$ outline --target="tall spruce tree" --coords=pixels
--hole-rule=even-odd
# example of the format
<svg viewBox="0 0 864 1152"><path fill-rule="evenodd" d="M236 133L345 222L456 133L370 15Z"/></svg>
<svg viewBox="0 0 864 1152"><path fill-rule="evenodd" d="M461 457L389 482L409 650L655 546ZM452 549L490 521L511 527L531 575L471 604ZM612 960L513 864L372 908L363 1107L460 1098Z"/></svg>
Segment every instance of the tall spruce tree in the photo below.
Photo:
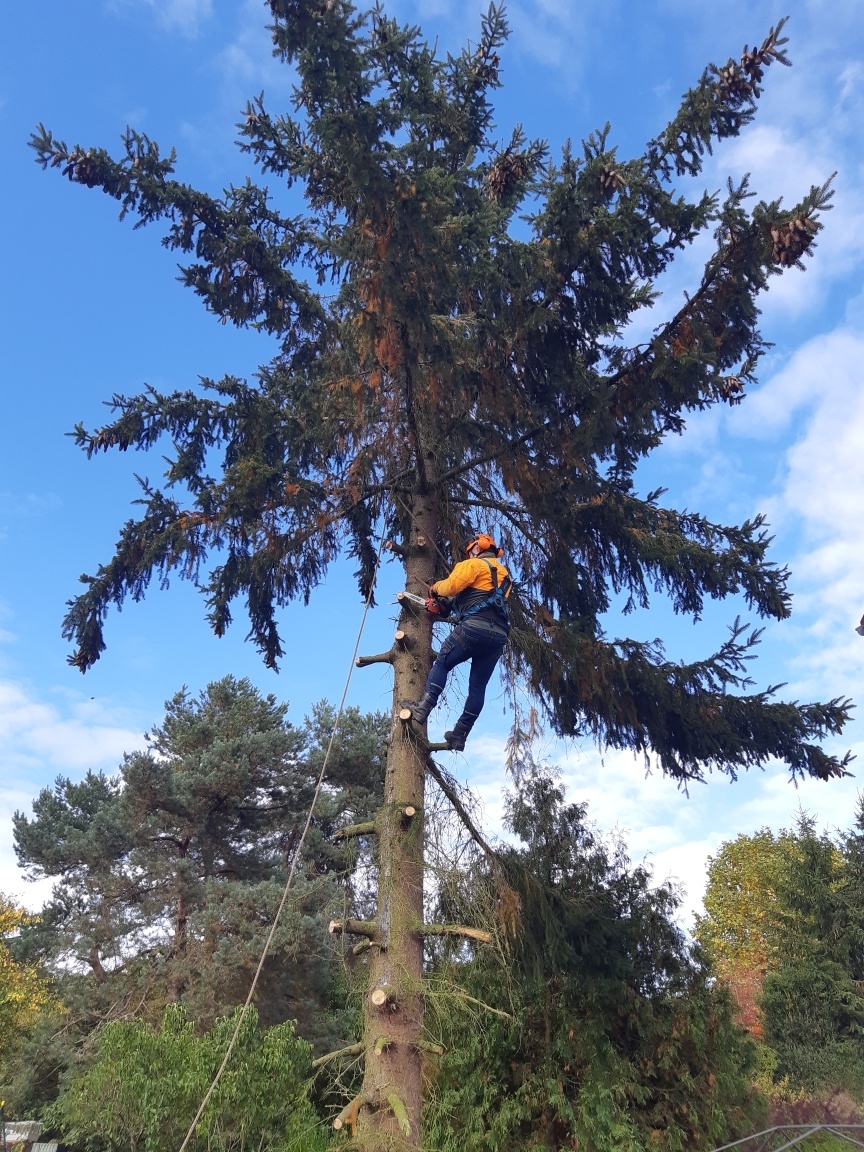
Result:
<svg viewBox="0 0 864 1152"><path fill-rule="evenodd" d="M379 7L362 14L347 0L270 0L274 53L297 72L292 115L277 114L259 98L247 105L239 143L277 190L247 181L215 197L175 179L175 156L130 128L117 158L100 148L70 147L40 126L32 141L40 163L113 197L142 224L165 223L164 245L184 255L183 278L217 318L276 336L280 352L250 380L229 376L183 392L113 397L114 419L92 432L79 425L76 440L87 453L174 444L163 487L143 486L144 513L122 529L114 557L88 577L65 622L82 672L102 655L105 613L175 573L200 584L216 634L226 631L235 598L246 597L252 637L271 667L284 654L275 611L293 598L308 598L341 551L356 558L361 596L373 587L377 533L393 536L409 591L420 592L442 572L439 554L455 555L468 525L496 530L515 576L511 668L540 702L555 732L649 753L678 781L698 779L708 767L731 774L778 758L797 776L836 777L846 764L819 746L847 720L847 702L788 704L750 688L745 665L758 636L739 625L715 654L687 665L669 660L659 645L606 637L600 620L615 593L646 606L651 588L669 596L675 611L698 618L706 599L739 594L760 617L787 617L786 572L767 559L768 539L761 516L732 527L662 505L660 492L637 494L634 469L694 411L740 400L764 350L755 298L773 275L803 262L831 192L814 186L795 207L748 200L748 183L730 184L725 197L678 195L675 179L699 174L705 153L752 121L767 66L787 62L779 26L737 62L707 69L666 128L634 159L620 159L605 128L556 159L517 127L504 146L495 141L492 104L507 28L503 7L491 4L477 42L457 56L439 56L415 28L401 26ZM370 943L363 1090L347 1113L364 1147L416 1145L421 1091L424 741L397 722L388 758L384 806L376 823L381 869L377 913L370 922L344 925ZM715 239L703 272L686 301L639 346L627 342L627 322L656 299L652 285L676 255L707 232ZM393 649L394 701L418 696L430 665L431 619L404 611L404 644ZM291 216L279 188L302 187L306 209Z"/></svg>

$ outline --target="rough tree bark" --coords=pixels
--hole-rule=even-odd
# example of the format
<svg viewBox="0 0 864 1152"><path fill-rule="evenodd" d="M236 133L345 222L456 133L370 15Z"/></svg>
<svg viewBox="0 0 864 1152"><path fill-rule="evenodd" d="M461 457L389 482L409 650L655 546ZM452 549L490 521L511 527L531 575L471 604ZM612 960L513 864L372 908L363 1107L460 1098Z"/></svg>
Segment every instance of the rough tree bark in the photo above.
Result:
<svg viewBox="0 0 864 1152"><path fill-rule="evenodd" d="M423 954L423 806L427 752L414 727L398 721L399 700L419 698L431 665L432 625L429 615L404 607L398 626L405 634L403 643L394 646L393 727L385 778L385 803L378 820L380 875L376 924L377 937L371 945L364 1025L365 1072L357 1128L358 1145L363 1149L417 1147L419 1140L421 1093L421 1049L423 1022L422 966ZM437 526L437 501L430 495L418 495L409 506L413 521L404 559L407 591L423 594L436 577L434 548ZM383 1004L373 1002L373 993L384 990ZM409 820L403 812L407 806L417 810ZM418 547L418 537L426 541Z"/></svg>

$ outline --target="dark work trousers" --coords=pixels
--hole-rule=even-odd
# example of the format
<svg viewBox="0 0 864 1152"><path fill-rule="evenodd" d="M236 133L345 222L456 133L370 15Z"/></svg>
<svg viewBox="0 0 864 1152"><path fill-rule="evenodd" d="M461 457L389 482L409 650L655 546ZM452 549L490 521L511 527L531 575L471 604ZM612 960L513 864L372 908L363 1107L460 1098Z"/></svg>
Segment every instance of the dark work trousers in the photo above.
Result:
<svg viewBox="0 0 864 1152"><path fill-rule="evenodd" d="M486 688L496 665L503 652L507 642L507 633L490 622L469 618L455 628L444 642L428 676L425 690L436 703L444 688L449 672L459 664L471 660L468 693L463 712L459 721L466 732L471 729L484 704Z"/></svg>

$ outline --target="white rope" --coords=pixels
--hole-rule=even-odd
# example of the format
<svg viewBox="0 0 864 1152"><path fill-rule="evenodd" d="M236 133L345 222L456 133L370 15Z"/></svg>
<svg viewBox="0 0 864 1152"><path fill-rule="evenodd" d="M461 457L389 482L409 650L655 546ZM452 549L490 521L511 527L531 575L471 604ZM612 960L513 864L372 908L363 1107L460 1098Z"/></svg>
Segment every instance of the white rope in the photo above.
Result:
<svg viewBox="0 0 864 1152"><path fill-rule="evenodd" d="M341 718L372 597L383 548L386 531L383 529L375 566L352 656L348 674L337 713L302 834L294 854L285 888L247 996L223 1060L190 1126L179 1152L184 1152L216 1088L227 1065L251 1002L290 890L301 851L313 817L315 807L322 785L327 765Z"/></svg>

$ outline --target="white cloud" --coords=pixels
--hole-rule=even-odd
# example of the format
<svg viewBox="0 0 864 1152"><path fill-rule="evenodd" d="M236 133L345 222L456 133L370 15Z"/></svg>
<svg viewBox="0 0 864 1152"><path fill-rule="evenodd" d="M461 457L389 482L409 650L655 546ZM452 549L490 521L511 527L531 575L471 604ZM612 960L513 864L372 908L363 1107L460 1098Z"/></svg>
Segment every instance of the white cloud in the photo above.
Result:
<svg viewBox="0 0 864 1152"><path fill-rule="evenodd" d="M0 763L5 763L4 777L9 778L9 767L36 765L67 770L82 769L112 760L116 764L124 752L142 744L142 734L108 722L87 701L67 709L65 717L56 706L31 698L19 684L0 681Z"/></svg>
<svg viewBox="0 0 864 1152"><path fill-rule="evenodd" d="M127 710L66 694L56 703L45 702L20 683L0 680L0 891L14 895L30 908L37 907L50 891L50 884L31 885L24 882L14 857L11 820L15 809L26 811L41 788L49 785L57 774L80 778L88 768L110 772L117 767L124 753L144 746L143 732L131 726Z"/></svg>
<svg viewBox="0 0 864 1152"><path fill-rule="evenodd" d="M794 825L800 807L813 815L821 828L850 828L860 784L854 777L826 782L808 779L795 786L790 782L788 770L778 763L740 776L735 782L720 774L709 775L704 783L691 785L688 795L660 771L646 772L644 759L627 752L612 751L602 755L592 746L566 748L560 744L547 747L548 761L558 765L568 802L588 803L588 820L603 831L620 834L633 862L648 861L656 883L672 882L679 890L682 900L680 922L690 929L694 912L701 911L707 872L707 860L723 843L740 833L749 834L766 825L776 830ZM487 836L509 838L503 825L506 790L513 786L504 770L505 740L489 734L487 729L472 736L469 754L444 765L469 787L480 802L479 817Z"/></svg>
<svg viewBox="0 0 864 1152"><path fill-rule="evenodd" d="M785 365L739 408L723 418L726 432L721 455L717 439L704 445L711 452L704 466L722 471L726 460L746 459L746 441L777 442L781 464L771 490L759 492L751 476L748 499L766 513L773 530L783 537L783 558L791 565L794 618L772 632L772 641L786 646L784 675L793 690L811 698L853 694L861 683L864 643L853 631L864 609L864 536L861 531L861 510L864 505L864 389L861 384L864 361L864 331L845 325L803 343Z"/></svg>
<svg viewBox="0 0 864 1152"><path fill-rule="evenodd" d="M790 208L815 186L820 186L839 168L833 187L835 191L831 210L822 215L823 231L819 234L813 254L805 258L806 272L793 268L770 280L769 290L760 302L768 318L781 313L801 317L820 307L831 284L853 272L864 256L864 191L857 165L847 162L847 154L831 127L836 121L834 111L828 116L828 125L818 125L805 135L798 135L772 124L756 124L722 152L721 167L740 176L751 174L751 186L761 199L768 201L783 197L783 209Z"/></svg>
<svg viewBox="0 0 864 1152"><path fill-rule="evenodd" d="M148 7L152 9L159 23L165 28L178 31L188 36L198 35L201 24L212 15L212 0L144 0Z"/></svg>
<svg viewBox="0 0 864 1152"><path fill-rule="evenodd" d="M214 68L219 77L222 101L239 111L250 97L263 90L268 100L273 101L287 94L295 80L295 69L287 67L273 55L273 43L262 21L260 0L245 0L239 9L235 35L215 57Z"/></svg>

